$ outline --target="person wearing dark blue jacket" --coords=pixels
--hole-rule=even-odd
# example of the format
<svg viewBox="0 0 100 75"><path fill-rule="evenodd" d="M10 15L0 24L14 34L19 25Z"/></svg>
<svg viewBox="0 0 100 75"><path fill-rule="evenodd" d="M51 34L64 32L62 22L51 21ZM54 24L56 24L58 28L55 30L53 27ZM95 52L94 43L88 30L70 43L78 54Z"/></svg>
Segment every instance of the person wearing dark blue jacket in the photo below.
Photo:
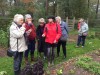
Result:
<svg viewBox="0 0 100 75"><path fill-rule="evenodd" d="M66 44L68 36L68 24L66 22L62 21L60 16L58 16L56 17L56 21L59 25L60 24L62 35L58 42L57 47L57 55L59 58L60 49L61 44L62 46L64 57L65 59L66 57Z"/></svg>

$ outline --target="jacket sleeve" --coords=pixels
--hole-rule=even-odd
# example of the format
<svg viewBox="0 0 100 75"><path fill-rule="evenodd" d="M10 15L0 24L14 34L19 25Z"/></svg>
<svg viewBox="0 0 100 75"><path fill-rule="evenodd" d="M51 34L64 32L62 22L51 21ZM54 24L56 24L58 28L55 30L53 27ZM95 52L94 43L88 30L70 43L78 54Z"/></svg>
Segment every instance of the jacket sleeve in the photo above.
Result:
<svg viewBox="0 0 100 75"><path fill-rule="evenodd" d="M80 23L79 22L77 28L79 31L80 27Z"/></svg>
<svg viewBox="0 0 100 75"><path fill-rule="evenodd" d="M89 29L87 24L85 24L85 31L84 29L83 33L88 31Z"/></svg>
<svg viewBox="0 0 100 75"><path fill-rule="evenodd" d="M45 25L43 33L46 37L47 30L47 26Z"/></svg>
<svg viewBox="0 0 100 75"><path fill-rule="evenodd" d="M58 26L58 30L57 35L55 40L58 41L60 38L62 34L61 35L61 30L60 25L56 25Z"/></svg>
<svg viewBox="0 0 100 75"><path fill-rule="evenodd" d="M25 27L21 27L21 28L16 27L12 26L14 27L10 27L10 36L13 36L15 38L19 38L23 37L23 36L25 32Z"/></svg>

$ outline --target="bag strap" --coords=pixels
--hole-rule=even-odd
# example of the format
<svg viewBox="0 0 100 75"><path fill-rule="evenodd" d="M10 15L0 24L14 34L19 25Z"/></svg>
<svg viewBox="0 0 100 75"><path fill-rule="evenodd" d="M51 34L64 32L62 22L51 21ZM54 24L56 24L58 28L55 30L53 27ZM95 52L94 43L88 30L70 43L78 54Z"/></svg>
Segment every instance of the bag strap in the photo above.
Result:
<svg viewBox="0 0 100 75"><path fill-rule="evenodd" d="M56 31L58 34L58 27L56 22ZM45 30L47 34L48 31L47 26Z"/></svg>
<svg viewBox="0 0 100 75"><path fill-rule="evenodd" d="M56 22L56 31L58 34L58 26Z"/></svg>
<svg viewBox="0 0 100 75"><path fill-rule="evenodd" d="M68 31L65 27L64 25L64 28L68 34Z"/></svg>
<svg viewBox="0 0 100 75"><path fill-rule="evenodd" d="M17 51L18 49L18 37L17 39Z"/></svg>
<svg viewBox="0 0 100 75"><path fill-rule="evenodd" d="M11 48L10 43L10 30L9 32L8 35L9 33L8 39L9 37L8 42L8 47ZM17 39L17 51L18 49L18 37Z"/></svg>

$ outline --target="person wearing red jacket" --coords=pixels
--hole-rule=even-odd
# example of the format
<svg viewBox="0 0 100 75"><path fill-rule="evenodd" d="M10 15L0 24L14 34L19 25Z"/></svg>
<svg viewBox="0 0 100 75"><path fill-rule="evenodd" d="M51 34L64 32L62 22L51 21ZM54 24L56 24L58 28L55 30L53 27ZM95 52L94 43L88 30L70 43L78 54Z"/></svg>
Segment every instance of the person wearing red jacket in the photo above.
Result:
<svg viewBox="0 0 100 75"><path fill-rule="evenodd" d="M28 46L28 50L25 51L25 62L27 65L28 61L28 55L30 51L31 57L31 61L35 60L34 59L34 57L35 45L36 31L34 24L32 22L32 18L30 14L26 14L25 17L25 21L26 33L25 34L26 42Z"/></svg>
<svg viewBox="0 0 100 75"><path fill-rule="evenodd" d="M78 22L77 29L79 30L81 26L82 17L81 19L80 17L80 20Z"/></svg>
<svg viewBox="0 0 100 75"><path fill-rule="evenodd" d="M54 52L57 45L58 41L61 36L61 32L60 25L54 22L55 21L55 17L51 16L49 17L48 18L48 22L45 27L44 29L44 33L43 33L42 37L45 37L45 41L47 46L46 45L47 49L47 54L48 62L48 66L50 66L51 62L53 66L54 62ZM52 51L51 49L52 47Z"/></svg>
<svg viewBox="0 0 100 75"><path fill-rule="evenodd" d="M78 29L79 31L80 28L80 24L82 23L78 22L77 30Z"/></svg>

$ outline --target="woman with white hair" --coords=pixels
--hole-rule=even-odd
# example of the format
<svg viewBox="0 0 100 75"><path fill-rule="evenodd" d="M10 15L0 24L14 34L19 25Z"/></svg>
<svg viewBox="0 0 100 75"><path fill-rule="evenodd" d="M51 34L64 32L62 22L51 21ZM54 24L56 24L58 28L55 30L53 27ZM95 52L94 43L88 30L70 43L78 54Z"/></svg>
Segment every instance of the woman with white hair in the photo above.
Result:
<svg viewBox="0 0 100 75"><path fill-rule="evenodd" d="M44 60L46 56L46 53L45 42L45 38L43 37L42 36L44 30L45 24L45 19L44 18L40 18L38 22L39 22L39 24L36 31L37 35L38 43L38 49L40 57L41 57L41 54L43 51L44 55Z"/></svg>
<svg viewBox="0 0 100 75"><path fill-rule="evenodd" d="M28 43L27 41L28 48L25 52L25 63L27 64L29 62L28 57L29 51L30 53L32 63L34 61L34 57L35 45L36 31L34 24L32 22L32 18L30 14L26 14L25 17L25 21L26 33L26 37L28 41Z"/></svg>
<svg viewBox="0 0 100 75"><path fill-rule="evenodd" d="M64 53L64 58L66 58L67 51L66 46L68 37L69 27L68 29L68 24L62 20L60 16L58 16L56 17L56 21L59 25L60 23L61 32L62 34L58 42L57 47L57 54L58 58L60 54L60 48L62 44L63 55Z"/></svg>
<svg viewBox="0 0 100 75"><path fill-rule="evenodd" d="M14 52L14 75L19 75L20 73L21 64L22 60L23 53L26 49L27 51L27 45L26 45L24 36L25 30L26 29L24 24L23 26L23 22L24 18L23 15L19 14L16 14L14 17L12 24L10 27L10 47L13 52Z"/></svg>

